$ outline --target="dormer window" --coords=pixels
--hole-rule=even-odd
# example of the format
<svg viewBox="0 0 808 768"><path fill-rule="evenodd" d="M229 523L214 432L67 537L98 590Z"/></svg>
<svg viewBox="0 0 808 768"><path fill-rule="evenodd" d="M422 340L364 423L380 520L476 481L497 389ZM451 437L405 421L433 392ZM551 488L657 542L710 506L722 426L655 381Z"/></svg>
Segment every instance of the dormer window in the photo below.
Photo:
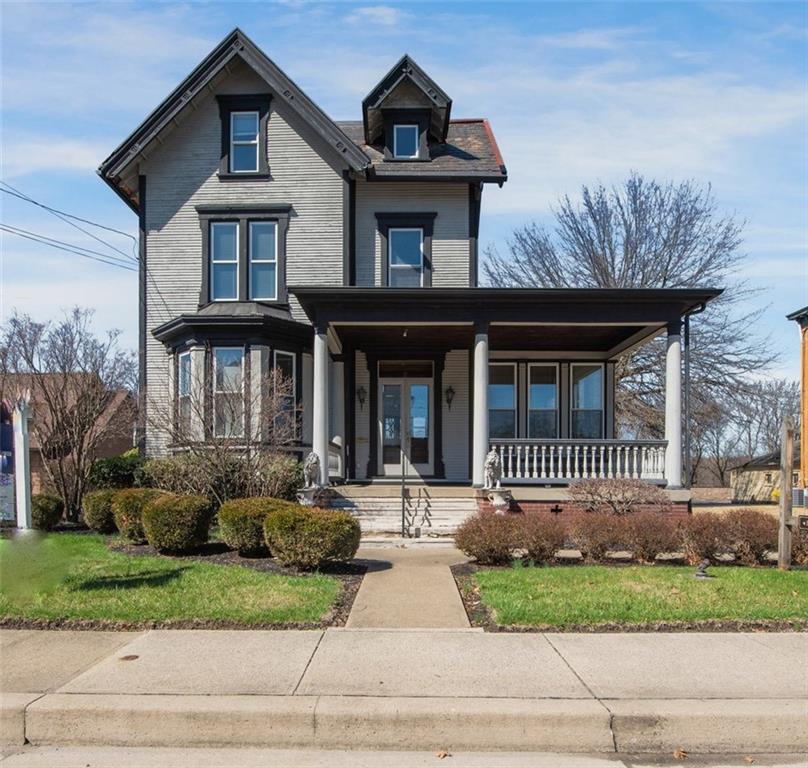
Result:
<svg viewBox="0 0 808 768"><path fill-rule="evenodd" d="M395 124L393 130L393 155L397 159L419 158L419 126L415 124Z"/></svg>
<svg viewBox="0 0 808 768"><path fill-rule="evenodd" d="M229 156L231 173L238 173L259 172L259 114L256 110L248 112L232 112L230 116L230 151Z"/></svg>

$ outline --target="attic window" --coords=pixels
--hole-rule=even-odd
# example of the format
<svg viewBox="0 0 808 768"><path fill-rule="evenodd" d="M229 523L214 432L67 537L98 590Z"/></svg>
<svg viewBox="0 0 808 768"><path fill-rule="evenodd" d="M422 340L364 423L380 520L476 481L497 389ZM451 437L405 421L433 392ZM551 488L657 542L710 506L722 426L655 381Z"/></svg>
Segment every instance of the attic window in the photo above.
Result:
<svg viewBox="0 0 808 768"><path fill-rule="evenodd" d="M419 126L414 124L395 124L393 131L393 156L398 159L415 158L419 157Z"/></svg>
<svg viewBox="0 0 808 768"><path fill-rule="evenodd" d="M259 172L259 114L256 110L247 112L232 112L230 116L230 173Z"/></svg>
<svg viewBox="0 0 808 768"><path fill-rule="evenodd" d="M220 180L226 181L252 179L269 180L267 133L271 98L269 94L255 94L253 95L223 95L217 96L220 111L221 125L221 156L218 176Z"/></svg>

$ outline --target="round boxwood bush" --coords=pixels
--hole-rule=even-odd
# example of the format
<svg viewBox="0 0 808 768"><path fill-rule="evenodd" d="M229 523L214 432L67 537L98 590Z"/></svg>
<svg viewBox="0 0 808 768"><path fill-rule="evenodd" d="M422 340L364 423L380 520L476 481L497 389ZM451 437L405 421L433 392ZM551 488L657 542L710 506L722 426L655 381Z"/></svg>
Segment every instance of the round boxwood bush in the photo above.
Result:
<svg viewBox="0 0 808 768"><path fill-rule="evenodd" d="M266 542L273 555L281 564L304 570L313 570L330 561L347 561L353 558L359 545L360 529L358 521L347 512L333 510L293 506L287 508L277 509L268 514L264 523L264 533Z"/></svg>
<svg viewBox="0 0 808 768"><path fill-rule="evenodd" d="M34 494L31 499L31 504L32 524L35 529L50 531L58 524L62 517L64 510L64 503L60 497L48 494Z"/></svg>
<svg viewBox="0 0 808 768"><path fill-rule="evenodd" d="M146 539L142 521L142 514L145 507L151 502L165 494L166 492L150 488L131 488L118 491L112 499L112 509L115 525L122 536L131 543L140 544L145 543Z"/></svg>
<svg viewBox="0 0 808 768"><path fill-rule="evenodd" d="M516 528L517 524L515 516L487 512L480 512L464 521L458 528L455 534L455 545L468 556L475 558L479 564L492 565L507 563L511 560L513 550L518 546L516 542L517 534Z"/></svg>
<svg viewBox="0 0 808 768"><path fill-rule="evenodd" d="M269 497L255 497L229 500L222 505L218 512L219 528L222 539L229 547L236 550L242 555L251 555L268 554L264 533L264 521L269 513L281 509L296 509L300 506L295 503Z"/></svg>
<svg viewBox="0 0 808 768"><path fill-rule="evenodd" d="M106 534L116 532L116 527L112 509L112 501L119 491L113 487L85 493L82 502L82 508L84 521L88 527L97 532Z"/></svg>
<svg viewBox="0 0 808 768"><path fill-rule="evenodd" d="M159 551L182 553L194 550L207 541L214 509L209 499L203 496L193 495L177 495L165 494L148 503L143 510L142 517L143 528L148 543Z"/></svg>

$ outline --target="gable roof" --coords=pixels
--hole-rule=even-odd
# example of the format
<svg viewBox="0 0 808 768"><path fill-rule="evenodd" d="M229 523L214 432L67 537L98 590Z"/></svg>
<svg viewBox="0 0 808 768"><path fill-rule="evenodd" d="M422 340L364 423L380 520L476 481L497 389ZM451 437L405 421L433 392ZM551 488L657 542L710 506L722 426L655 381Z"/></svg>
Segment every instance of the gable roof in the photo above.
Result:
<svg viewBox="0 0 808 768"><path fill-rule="evenodd" d="M808 325L808 305L787 315L786 319L798 322L802 325Z"/></svg>
<svg viewBox="0 0 808 768"><path fill-rule="evenodd" d="M432 122L436 138L441 142L446 140L449 125L452 101L440 87L408 54L404 54L365 98L362 103L364 134L365 143L371 144L378 135L380 119L378 112L384 105L385 101L402 82L408 80L423 93L433 112Z"/></svg>
<svg viewBox="0 0 808 768"><path fill-rule="evenodd" d="M356 144L348 138L331 118L319 107L247 36L236 27L169 95L102 163L98 170L103 179L136 211L138 206L137 182L128 184L122 177L127 168L164 128L178 116L234 58L240 57L262 77L281 100L300 115L353 170L362 171L369 165L369 159Z"/></svg>
<svg viewBox="0 0 808 768"><path fill-rule="evenodd" d="M767 454L755 457L735 467L734 470L741 471L772 470L772 469L779 470L781 458L781 451L778 449ZM800 443L797 439L794 444L793 457L793 469L799 469L800 465L799 454L799 449Z"/></svg>
<svg viewBox="0 0 808 768"><path fill-rule="evenodd" d="M445 143L430 143L429 150L431 162L410 161L385 162L382 146L365 144L363 124L359 121L339 121L338 124L346 135L354 141L370 159L369 176L376 179L419 180L437 179L444 181L454 178L459 180L502 183L507 180L507 170L488 121L484 119L464 119L449 121Z"/></svg>

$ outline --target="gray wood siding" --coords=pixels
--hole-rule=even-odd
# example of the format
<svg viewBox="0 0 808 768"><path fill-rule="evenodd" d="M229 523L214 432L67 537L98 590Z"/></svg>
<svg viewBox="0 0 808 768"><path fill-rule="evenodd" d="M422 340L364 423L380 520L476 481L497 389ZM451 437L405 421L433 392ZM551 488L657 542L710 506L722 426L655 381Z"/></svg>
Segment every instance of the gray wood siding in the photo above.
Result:
<svg viewBox="0 0 808 768"><path fill-rule="evenodd" d="M451 408L447 405L445 395L441 398L442 404L443 456L446 479L454 481L464 481L469 479L468 459L470 394L469 389L469 352L465 350L451 350L446 356L442 382L444 393L450 386L456 391Z"/></svg>
<svg viewBox="0 0 808 768"><path fill-rule="evenodd" d="M436 212L432 245L432 285L438 287L469 287L469 240L468 236L469 216L468 185L431 182L414 183L384 182L369 182L359 179L356 184L356 283L361 286L380 285L382 264L381 243L375 216L376 212Z"/></svg>
<svg viewBox="0 0 808 768"><path fill-rule="evenodd" d="M221 126L215 93L210 95L171 132L161 147L140 168L147 175L146 212L147 242L147 400L156 404L150 411L147 447L149 454L162 452L167 436L154 428L155 414L168 406L167 358L164 347L150 335L155 327L183 313L196 312L201 285L202 255L201 231L195 206L202 204L223 204L290 203L293 207L288 229L286 271L288 284L342 285L343 276L343 183L340 171L318 154L315 141L304 138L307 131L278 98L272 100L267 133L267 149L271 181L220 181L217 177L221 145ZM214 92L231 94L267 93L266 83L242 64ZM291 310L294 318L305 321L305 315L292 298Z"/></svg>

